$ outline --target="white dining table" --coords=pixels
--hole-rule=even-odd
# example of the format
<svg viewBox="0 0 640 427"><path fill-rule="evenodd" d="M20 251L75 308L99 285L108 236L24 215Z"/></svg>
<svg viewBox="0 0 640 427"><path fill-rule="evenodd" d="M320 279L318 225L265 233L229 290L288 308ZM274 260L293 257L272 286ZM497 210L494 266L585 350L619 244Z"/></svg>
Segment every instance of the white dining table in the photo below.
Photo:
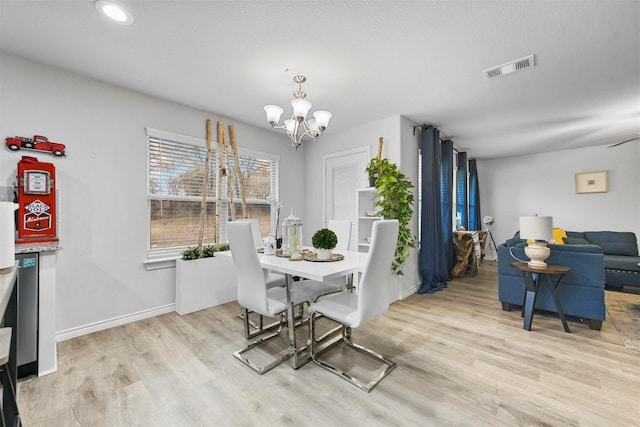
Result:
<svg viewBox="0 0 640 427"><path fill-rule="evenodd" d="M293 278L298 277L322 282L339 278L353 276L357 277L357 273L362 272L367 258L367 253L352 251L336 251L345 258L338 261L323 262L302 260L293 261L288 258L258 253L259 258L262 268L271 270L273 272L284 274L286 279L288 337L291 355L292 367L296 369L303 365L307 362L307 357L300 357L300 351L307 345L298 346L295 333L295 319L294 306L292 302L292 290L295 285ZM230 251L223 254L231 256Z"/></svg>

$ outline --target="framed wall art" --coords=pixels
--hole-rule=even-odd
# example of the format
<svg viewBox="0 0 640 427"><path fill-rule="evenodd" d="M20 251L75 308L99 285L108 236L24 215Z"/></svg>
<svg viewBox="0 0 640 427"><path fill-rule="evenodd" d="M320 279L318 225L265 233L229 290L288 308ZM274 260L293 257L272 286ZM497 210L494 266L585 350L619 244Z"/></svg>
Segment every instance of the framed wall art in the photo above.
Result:
<svg viewBox="0 0 640 427"><path fill-rule="evenodd" d="M579 173L576 174L576 193L580 194L583 193L599 193L608 192L608 171L595 171Z"/></svg>

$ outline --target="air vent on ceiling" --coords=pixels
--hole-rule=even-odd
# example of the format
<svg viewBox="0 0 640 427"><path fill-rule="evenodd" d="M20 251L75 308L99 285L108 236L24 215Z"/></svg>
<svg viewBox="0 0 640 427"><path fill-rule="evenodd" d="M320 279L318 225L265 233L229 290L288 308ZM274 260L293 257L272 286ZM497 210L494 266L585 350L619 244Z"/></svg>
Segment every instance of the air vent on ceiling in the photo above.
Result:
<svg viewBox="0 0 640 427"><path fill-rule="evenodd" d="M535 59L534 54L526 57L515 60L501 65L484 70L483 73L484 79L487 80L496 78L504 76L511 73L524 70L535 66Z"/></svg>

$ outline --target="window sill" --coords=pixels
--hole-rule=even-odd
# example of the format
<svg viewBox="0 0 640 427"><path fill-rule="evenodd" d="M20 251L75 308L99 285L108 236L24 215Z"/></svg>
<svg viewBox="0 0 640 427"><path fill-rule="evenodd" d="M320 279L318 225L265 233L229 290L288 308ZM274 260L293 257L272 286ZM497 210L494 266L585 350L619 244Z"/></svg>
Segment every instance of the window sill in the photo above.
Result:
<svg viewBox="0 0 640 427"><path fill-rule="evenodd" d="M147 258L143 263L145 270L149 271L154 270L169 268L175 268L176 260L183 256L179 253L174 251L167 251L162 253L148 253Z"/></svg>

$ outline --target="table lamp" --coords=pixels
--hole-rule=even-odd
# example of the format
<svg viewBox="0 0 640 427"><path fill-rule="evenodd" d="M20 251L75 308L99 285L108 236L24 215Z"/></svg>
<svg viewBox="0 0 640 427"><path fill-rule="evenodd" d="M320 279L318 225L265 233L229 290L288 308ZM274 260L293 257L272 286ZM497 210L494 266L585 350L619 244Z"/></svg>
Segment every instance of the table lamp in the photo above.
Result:
<svg viewBox="0 0 640 427"><path fill-rule="evenodd" d="M550 255L550 250L547 246L547 241L553 238L553 218L549 216L525 216L520 218L519 222L520 226L520 238L529 241L524 250L526 255L531 259L527 265L531 268L545 270L548 265L544 262Z"/></svg>

